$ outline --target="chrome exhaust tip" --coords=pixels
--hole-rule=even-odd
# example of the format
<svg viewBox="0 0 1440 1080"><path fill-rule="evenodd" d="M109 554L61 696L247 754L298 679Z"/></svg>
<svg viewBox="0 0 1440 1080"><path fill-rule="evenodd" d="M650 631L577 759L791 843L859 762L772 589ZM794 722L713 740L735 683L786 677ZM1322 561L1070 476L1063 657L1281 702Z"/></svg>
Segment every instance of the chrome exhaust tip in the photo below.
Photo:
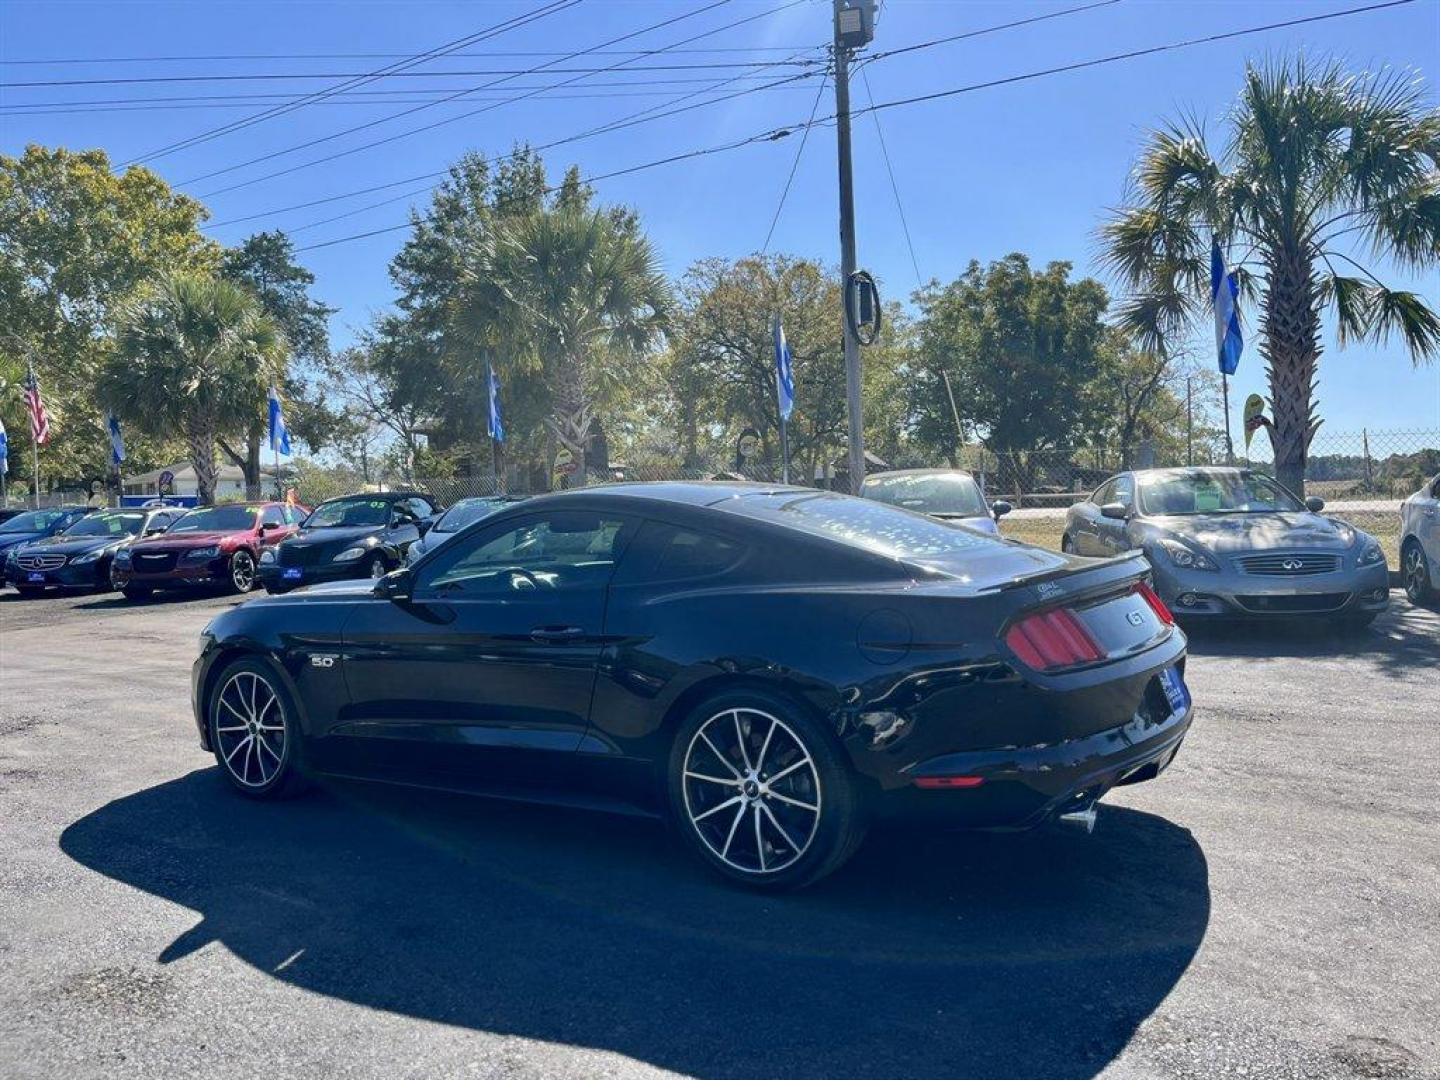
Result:
<svg viewBox="0 0 1440 1080"><path fill-rule="evenodd" d="M1092 803L1083 809L1059 814L1056 819L1057 823L1067 826L1081 829L1087 835L1093 833L1097 817L1096 805Z"/></svg>

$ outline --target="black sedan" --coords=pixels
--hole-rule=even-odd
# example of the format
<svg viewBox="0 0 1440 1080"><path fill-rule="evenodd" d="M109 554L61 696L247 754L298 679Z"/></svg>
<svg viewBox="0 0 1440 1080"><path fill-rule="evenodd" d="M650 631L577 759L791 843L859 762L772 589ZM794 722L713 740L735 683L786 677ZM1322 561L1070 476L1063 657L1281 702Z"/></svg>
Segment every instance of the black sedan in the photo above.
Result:
<svg viewBox="0 0 1440 1080"><path fill-rule="evenodd" d="M93 511L87 506L73 505L32 510L19 510L0 523L0 563L4 560L10 549L59 533Z"/></svg>
<svg viewBox="0 0 1440 1080"><path fill-rule="evenodd" d="M52 536L10 548L5 557L5 578L24 595L32 595L48 587L109 590L117 587L112 578L112 567L115 554L143 537L158 535L186 513L183 508L155 508L97 510L79 518L63 531Z"/></svg>
<svg viewBox="0 0 1440 1080"><path fill-rule="evenodd" d="M282 593L305 585L354 578L378 579L402 564L408 549L428 528L436 509L430 496L418 492L399 491L345 496L323 502L302 522L299 532L260 555L259 577L267 593Z"/></svg>
<svg viewBox="0 0 1440 1080"><path fill-rule="evenodd" d="M200 739L236 790L258 798L294 792L319 773L669 814L694 853L723 875L756 887L796 888L839 867L878 816L948 827L1024 829L1058 819L1090 827L1096 801L1113 786L1152 779L1172 761L1192 720L1184 675L1186 640L1147 584L1144 559L1083 560L971 531L877 502L814 490L743 484L626 484L539 497L477 523L414 565L375 582L338 583L244 604L207 626L193 671L193 701Z"/></svg>

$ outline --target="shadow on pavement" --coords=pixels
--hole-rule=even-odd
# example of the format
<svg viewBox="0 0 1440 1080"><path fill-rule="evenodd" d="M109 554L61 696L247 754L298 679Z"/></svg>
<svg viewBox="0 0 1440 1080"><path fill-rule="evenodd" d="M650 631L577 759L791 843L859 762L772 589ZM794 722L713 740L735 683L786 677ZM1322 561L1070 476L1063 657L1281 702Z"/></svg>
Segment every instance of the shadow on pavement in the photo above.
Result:
<svg viewBox="0 0 1440 1080"><path fill-rule="evenodd" d="M1092 1076L1116 1055L1185 971L1206 932L1210 901L1206 860L1190 833L1158 816L1104 807L1095 835L958 836L876 834L843 871L810 891L778 898L753 895L711 880L652 822L356 784L280 805L236 798L212 768L118 799L71 825L60 840L66 854L94 871L197 911L201 921L162 951L160 963L177 962L212 940L279 980L347 1001L451 1025L613 1051L657 1066L705 1077L856 1075Z"/></svg>
<svg viewBox="0 0 1440 1080"><path fill-rule="evenodd" d="M245 600L243 596L226 594L216 589L174 589L157 591L144 598L130 599L117 592L98 594L86 602L75 605L78 610L119 610L169 606L190 602L231 600L235 605Z"/></svg>
<svg viewBox="0 0 1440 1080"><path fill-rule="evenodd" d="M1427 609L1414 607L1403 599L1393 600L1390 610L1365 629L1344 629L1323 621L1306 622L1242 620L1208 623L1191 621L1184 625L1192 656L1245 657L1260 659L1352 657L1374 665L1383 675L1416 676L1440 664L1440 615Z"/></svg>

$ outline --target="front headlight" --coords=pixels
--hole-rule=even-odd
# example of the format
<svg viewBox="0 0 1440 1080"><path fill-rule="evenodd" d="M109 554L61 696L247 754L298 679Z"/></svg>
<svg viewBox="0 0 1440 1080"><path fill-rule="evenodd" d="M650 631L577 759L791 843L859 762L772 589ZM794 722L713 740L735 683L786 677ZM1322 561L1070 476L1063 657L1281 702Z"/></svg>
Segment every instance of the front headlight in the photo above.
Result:
<svg viewBox="0 0 1440 1080"><path fill-rule="evenodd" d="M96 561L108 553L109 549L105 548L101 548L96 550L84 553L70 560L72 564L82 564L91 563Z"/></svg>
<svg viewBox="0 0 1440 1080"><path fill-rule="evenodd" d="M1367 566L1386 561L1384 553L1378 543L1371 541L1365 545L1358 559L1358 566Z"/></svg>
<svg viewBox="0 0 1440 1080"><path fill-rule="evenodd" d="M345 562L354 561L363 557L366 553L366 549L362 547L353 547L345 550L334 556L332 562Z"/></svg>
<svg viewBox="0 0 1440 1080"><path fill-rule="evenodd" d="M268 564L275 563L278 558L274 549L268 548L261 552L259 561L263 564Z"/></svg>
<svg viewBox="0 0 1440 1080"><path fill-rule="evenodd" d="M218 545L212 545L210 546L194 549L186 553L184 557L187 561L199 561L206 560L217 557L220 553L220 549Z"/></svg>
<svg viewBox="0 0 1440 1080"><path fill-rule="evenodd" d="M1180 568L1189 570L1216 571L1218 567L1215 561L1208 555L1175 541L1161 538L1156 540L1156 546L1166 554L1172 564Z"/></svg>

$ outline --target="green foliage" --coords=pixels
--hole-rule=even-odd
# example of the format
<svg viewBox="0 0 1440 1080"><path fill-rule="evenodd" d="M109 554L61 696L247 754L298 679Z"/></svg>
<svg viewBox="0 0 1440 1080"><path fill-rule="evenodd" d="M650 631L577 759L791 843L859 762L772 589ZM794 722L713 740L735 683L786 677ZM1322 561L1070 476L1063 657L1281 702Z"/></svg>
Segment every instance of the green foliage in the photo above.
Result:
<svg viewBox="0 0 1440 1080"><path fill-rule="evenodd" d="M1408 73L1352 74L1333 61L1317 65L1301 58L1248 67L1221 153L1211 152L1202 124L1188 118L1154 131L1141 154L1127 204L1100 229L1106 259L1130 294L1121 306L1121 324L1148 351L1165 351L1195 323L1209 317L1209 248L1213 234L1237 256L1244 300L1260 303L1260 352L1268 363L1279 479L1301 489L1308 446L1320 422L1313 406L1322 308L1334 310L1341 345L1399 336L1418 365L1440 353L1440 316L1416 293L1387 286L1357 259L1366 253L1419 273L1440 265L1440 111L1427 101L1422 83Z"/></svg>
<svg viewBox="0 0 1440 1080"><path fill-rule="evenodd" d="M200 273L168 275L130 309L121 324L116 349L98 375L97 397L136 430L152 435L175 433L185 437L199 482L201 502L213 500L215 443L221 435L244 428L263 405L268 386L278 375L284 359L284 339L249 292L230 282Z"/></svg>
<svg viewBox="0 0 1440 1080"><path fill-rule="evenodd" d="M13 367L32 357L52 419L53 439L41 452L43 473L70 483L107 474L109 447L93 394L94 376L112 354L118 316L145 283L163 273L214 268L219 249L197 231L207 214L199 202L174 192L150 170L135 166L116 176L103 151L74 152L31 145L18 157L0 156L0 356ZM0 405L15 450L24 415L9 381ZM167 447L128 437L127 447L137 465L164 460ZM11 452L12 473L26 473L21 453Z"/></svg>

